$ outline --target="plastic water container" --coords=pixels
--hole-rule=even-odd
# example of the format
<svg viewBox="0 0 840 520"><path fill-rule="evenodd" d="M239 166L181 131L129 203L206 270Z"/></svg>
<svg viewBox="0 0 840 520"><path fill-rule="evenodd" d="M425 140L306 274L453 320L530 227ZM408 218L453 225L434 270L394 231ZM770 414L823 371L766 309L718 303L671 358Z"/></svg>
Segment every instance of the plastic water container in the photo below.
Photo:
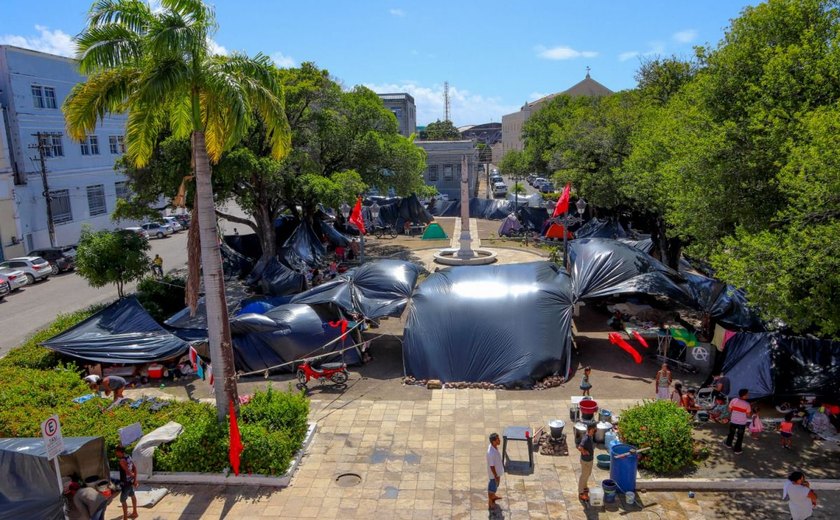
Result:
<svg viewBox="0 0 840 520"><path fill-rule="evenodd" d="M636 480L638 457L635 452L636 448L627 444L617 444L610 448L611 459L610 470L610 479L615 482L621 492L636 491Z"/></svg>
<svg viewBox="0 0 840 520"><path fill-rule="evenodd" d="M610 430L605 433L605 438L604 443L608 450L609 450L611 444L616 443L617 443L617 437L616 433L612 430Z"/></svg>
<svg viewBox="0 0 840 520"><path fill-rule="evenodd" d="M635 502L635 493L630 491L629 491L625 493L625 501L627 505L633 505Z"/></svg>
<svg viewBox="0 0 840 520"><path fill-rule="evenodd" d="M602 409L601 409L599 413L599 420L602 422L611 422L611 417L612 415L610 410Z"/></svg>
<svg viewBox="0 0 840 520"><path fill-rule="evenodd" d="M616 483L610 479L606 479L602 481L602 485L604 493L604 503L614 503L616 499L617 489Z"/></svg>
<svg viewBox="0 0 840 520"><path fill-rule="evenodd" d="M590 506L597 507L603 506L604 502L604 490L599 487L592 487L589 492L589 502Z"/></svg>

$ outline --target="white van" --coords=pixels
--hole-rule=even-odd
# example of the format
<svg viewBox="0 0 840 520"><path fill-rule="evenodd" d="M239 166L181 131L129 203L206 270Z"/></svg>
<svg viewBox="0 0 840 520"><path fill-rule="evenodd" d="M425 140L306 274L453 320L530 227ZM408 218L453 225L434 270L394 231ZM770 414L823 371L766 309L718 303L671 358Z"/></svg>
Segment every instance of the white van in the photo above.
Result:
<svg viewBox="0 0 840 520"><path fill-rule="evenodd" d="M504 196L507 194L508 188L506 184L502 182L496 182L493 186L493 193L494 197L499 196Z"/></svg>

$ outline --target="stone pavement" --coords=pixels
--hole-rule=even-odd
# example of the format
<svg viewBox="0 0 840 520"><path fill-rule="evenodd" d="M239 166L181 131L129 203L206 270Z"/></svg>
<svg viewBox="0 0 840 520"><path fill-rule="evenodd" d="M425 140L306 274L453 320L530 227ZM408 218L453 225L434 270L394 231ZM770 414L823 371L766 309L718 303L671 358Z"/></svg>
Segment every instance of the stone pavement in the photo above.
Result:
<svg viewBox="0 0 840 520"><path fill-rule="evenodd" d="M348 519L363 518L425 519L461 519L494 518L527 519L638 518L697 519L726 518L748 514L755 518L783 518L786 507L777 493L735 495L706 493L689 500L685 492L640 492L637 506L612 505L605 509L586 508L577 499L576 483L579 466L571 431L567 439L569 456L545 456L535 453L534 471L525 471L527 464L504 476L500 494L505 497L500 511L487 513L485 456L488 434L514 424L538 427L555 418L568 419L568 403L549 400L497 399L497 391L447 389L430 391L430 400L400 401L397 396L392 400L312 400L311 417L319 426L315 437L288 489L178 486L154 508L140 511L141 519L298 518ZM837 518L838 498L832 497L815 518ZM356 487L340 487L335 479L343 473L354 473L362 479ZM508 450L514 460L528 461L524 443L509 443ZM635 404L635 400L607 400L602 405L614 411ZM607 472L595 468L591 485L607 477ZM107 518L118 518L118 507L110 506Z"/></svg>

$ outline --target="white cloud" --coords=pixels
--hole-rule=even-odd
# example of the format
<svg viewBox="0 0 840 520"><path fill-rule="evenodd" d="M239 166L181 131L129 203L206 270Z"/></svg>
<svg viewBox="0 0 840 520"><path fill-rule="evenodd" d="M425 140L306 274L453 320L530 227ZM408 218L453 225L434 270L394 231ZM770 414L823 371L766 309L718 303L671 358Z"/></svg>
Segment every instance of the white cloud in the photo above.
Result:
<svg viewBox="0 0 840 520"><path fill-rule="evenodd" d="M281 52L278 51L271 54L270 57L276 66L282 68L291 68L296 66L296 61L291 57L285 55Z"/></svg>
<svg viewBox="0 0 840 520"><path fill-rule="evenodd" d="M207 41L209 48L210 53L214 55L227 55L228 51L225 47L219 44L211 38L208 38Z"/></svg>
<svg viewBox="0 0 840 520"><path fill-rule="evenodd" d="M407 15L406 14L403 10L399 9L390 9L389 12L392 16L399 17L404 17Z"/></svg>
<svg viewBox="0 0 840 520"><path fill-rule="evenodd" d="M463 126L469 124L479 124L493 121L500 122L503 115L520 110L520 105L506 105L497 97L487 96L462 89L450 84L449 91L451 107L451 117L455 126ZM439 84L428 86L423 85L417 82L403 82L399 83L373 84L364 84L376 93L389 93L406 92L414 97L417 110L416 118L417 124L422 126L439 119L444 120L444 108L443 85Z"/></svg>
<svg viewBox="0 0 840 520"><path fill-rule="evenodd" d="M698 31L691 29L680 31L673 34L672 37L674 40L680 43L690 43L696 39L698 35Z"/></svg>
<svg viewBox="0 0 840 520"><path fill-rule="evenodd" d="M647 51L642 52L634 50L622 52L618 56L619 61L625 61L639 57L652 57L663 55L666 49L665 45L661 42L654 41L648 43L649 47Z"/></svg>
<svg viewBox="0 0 840 520"><path fill-rule="evenodd" d="M531 101L536 101L534 100L540 99L547 96L548 94L540 92L533 92L529 95L528 100Z"/></svg>
<svg viewBox="0 0 840 520"><path fill-rule="evenodd" d="M547 48L541 45L536 47L536 49L538 56L546 59L557 60L566 60L580 58L593 58L599 55L594 51L580 51L567 46L560 46L549 48Z"/></svg>
<svg viewBox="0 0 840 520"><path fill-rule="evenodd" d="M624 52L620 53L618 59L623 62L634 58L640 55L641 54L637 51L626 51L628 52Z"/></svg>
<svg viewBox="0 0 840 520"><path fill-rule="evenodd" d="M72 37L59 29L52 31L47 27L40 25L35 25L35 29L39 34L36 36L30 35L26 36L18 35L0 35L0 43L68 57L72 57L75 55L76 47Z"/></svg>

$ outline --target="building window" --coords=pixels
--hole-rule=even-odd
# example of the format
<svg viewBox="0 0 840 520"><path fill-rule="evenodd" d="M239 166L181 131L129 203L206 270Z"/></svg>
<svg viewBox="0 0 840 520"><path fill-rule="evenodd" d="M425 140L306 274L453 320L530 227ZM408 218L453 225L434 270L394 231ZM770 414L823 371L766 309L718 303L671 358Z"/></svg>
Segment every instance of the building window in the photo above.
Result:
<svg viewBox="0 0 840 520"><path fill-rule="evenodd" d="M104 186L105 185L95 185L87 186L87 195L90 217L107 213Z"/></svg>
<svg viewBox="0 0 840 520"><path fill-rule="evenodd" d="M428 167L429 171L428 179L431 183L432 182L438 181L438 166L436 165L431 165Z"/></svg>
<svg viewBox="0 0 840 520"><path fill-rule="evenodd" d="M33 106L36 108L49 108L53 109L57 108L56 95L54 87L44 87L37 85L31 85L31 91L33 99Z"/></svg>
<svg viewBox="0 0 840 520"><path fill-rule="evenodd" d="M63 157L64 155L61 135L51 134L43 134L40 138L40 144L44 150L44 155L47 157Z"/></svg>
<svg viewBox="0 0 840 520"><path fill-rule="evenodd" d="M444 181L449 181L453 180L453 172L452 165L444 165L443 168L443 177Z"/></svg>
<svg viewBox="0 0 840 520"><path fill-rule="evenodd" d="M72 221L72 212L69 191L70 190L65 189L61 190L54 190L50 191L50 204L52 215L53 224L59 224Z"/></svg>
<svg viewBox="0 0 840 520"><path fill-rule="evenodd" d="M126 181L120 181L115 183L116 198L124 200L128 200L130 193Z"/></svg>
<svg viewBox="0 0 840 520"><path fill-rule="evenodd" d="M454 166L454 170L455 178L459 180L461 179L461 164L458 164Z"/></svg>
<svg viewBox="0 0 840 520"><path fill-rule="evenodd" d="M81 144L81 151L82 155L99 155L98 137L94 135L88 135L85 140Z"/></svg>
<svg viewBox="0 0 840 520"><path fill-rule="evenodd" d="M124 154L126 150L124 140L124 136L120 135L113 135L109 137L109 146L111 154Z"/></svg>

